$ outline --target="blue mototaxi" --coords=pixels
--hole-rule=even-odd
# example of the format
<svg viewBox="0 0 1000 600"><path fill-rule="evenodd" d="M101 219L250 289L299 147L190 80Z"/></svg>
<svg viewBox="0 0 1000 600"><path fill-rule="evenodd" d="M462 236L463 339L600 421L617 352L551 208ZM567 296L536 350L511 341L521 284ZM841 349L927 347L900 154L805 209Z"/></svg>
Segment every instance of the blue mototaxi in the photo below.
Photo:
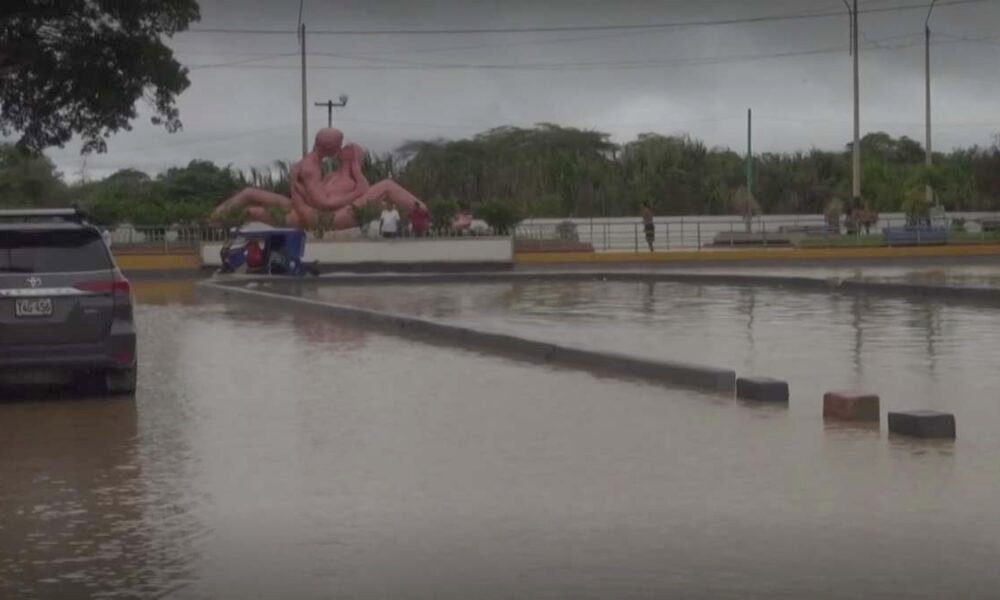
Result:
<svg viewBox="0 0 1000 600"><path fill-rule="evenodd" d="M316 263L308 265L303 261L305 250L306 235L303 231L289 228L247 229L242 228L233 230L228 240L224 243L220 253L223 273L243 272L256 274L303 276L307 274L319 275Z"/></svg>

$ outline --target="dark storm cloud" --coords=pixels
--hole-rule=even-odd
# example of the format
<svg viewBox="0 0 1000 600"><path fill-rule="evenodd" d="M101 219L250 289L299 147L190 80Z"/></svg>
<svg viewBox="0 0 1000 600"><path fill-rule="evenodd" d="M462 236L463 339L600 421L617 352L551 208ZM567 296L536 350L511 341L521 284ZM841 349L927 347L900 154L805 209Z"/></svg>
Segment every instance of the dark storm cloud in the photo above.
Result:
<svg viewBox="0 0 1000 600"><path fill-rule="evenodd" d="M311 103L350 93L349 107L337 111L335 119L353 141L379 151L391 150L407 138L464 137L492 126L547 121L610 132L620 142L642 132L687 133L712 145L743 146L746 108L754 107L756 147L759 151L842 147L851 132L851 62L848 53L848 18L842 0L505 1L305 0L304 21L310 31L548 27L701 21L843 10L843 16L644 31L600 31L443 35L307 35L310 131L326 123L326 113ZM301 105L296 35L181 33L170 43L191 70L192 87L179 99L185 132L171 136L139 120L134 131L112 139L108 154L87 158L87 174L95 177L126 166L156 171L198 157L243 167L296 157L300 151ZM940 0L933 19L935 148L987 143L999 127L996 98L1000 97L1000 1L950 6ZM923 9L862 14L862 128L923 139ZM293 0L205 0L201 29L296 29L299 4ZM53 153L69 177L80 173L82 161L73 146ZM919 4L921 0L861 0L863 12ZM412 64L490 65L481 69L432 69Z"/></svg>

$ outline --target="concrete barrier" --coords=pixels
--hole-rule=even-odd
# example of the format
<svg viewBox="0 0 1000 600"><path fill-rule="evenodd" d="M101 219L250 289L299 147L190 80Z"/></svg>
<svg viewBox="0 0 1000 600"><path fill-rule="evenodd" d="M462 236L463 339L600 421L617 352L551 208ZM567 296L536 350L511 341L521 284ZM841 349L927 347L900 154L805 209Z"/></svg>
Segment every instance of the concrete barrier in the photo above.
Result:
<svg viewBox="0 0 1000 600"><path fill-rule="evenodd" d="M735 388L736 376L734 370L670 361L651 360L619 354L563 346L502 333L489 332L407 316L398 315L349 306L328 303L229 284L207 281L198 284L200 291L222 297L251 301L260 305L309 311L326 316L347 319L358 325L370 326L388 333L426 338L498 353L532 361L581 368L591 371L619 376L626 376L704 390L731 394Z"/></svg>
<svg viewBox="0 0 1000 600"><path fill-rule="evenodd" d="M738 398L766 402L789 402L789 386L787 382L775 379L764 377L747 377L737 379L736 384L736 394Z"/></svg>
<svg viewBox="0 0 1000 600"><path fill-rule="evenodd" d="M462 264L487 265L492 264L513 265L513 242L511 238L482 237L465 237L461 238L439 238L380 240L334 241L311 241L306 244L305 261L318 261L321 265L340 266L365 265ZM201 249L201 258L205 265L221 267L220 254L222 243L205 243Z"/></svg>
<svg viewBox="0 0 1000 600"><path fill-rule="evenodd" d="M935 411L910 411L906 412L888 412L888 427L890 433L912 437L931 439L956 439L956 424L954 415Z"/></svg>
<svg viewBox="0 0 1000 600"><path fill-rule="evenodd" d="M852 391L832 391L825 394L823 400L823 419L830 419L848 421L880 421L880 400L878 395L866 392Z"/></svg>

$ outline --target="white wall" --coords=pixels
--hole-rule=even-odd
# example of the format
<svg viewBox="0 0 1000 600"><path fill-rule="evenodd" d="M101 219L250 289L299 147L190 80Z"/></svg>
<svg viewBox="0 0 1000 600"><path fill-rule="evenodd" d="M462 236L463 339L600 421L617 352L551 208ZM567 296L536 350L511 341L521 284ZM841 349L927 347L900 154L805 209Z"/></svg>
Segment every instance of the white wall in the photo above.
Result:
<svg viewBox="0 0 1000 600"><path fill-rule="evenodd" d="M317 261L324 265L344 265L366 263L416 264L421 263L493 263L508 264L513 261L513 246L511 238L473 238L457 238L435 239L320 242L310 241L306 244L306 262ZM207 266L220 266L219 253L222 243L205 243L201 249L203 264Z"/></svg>

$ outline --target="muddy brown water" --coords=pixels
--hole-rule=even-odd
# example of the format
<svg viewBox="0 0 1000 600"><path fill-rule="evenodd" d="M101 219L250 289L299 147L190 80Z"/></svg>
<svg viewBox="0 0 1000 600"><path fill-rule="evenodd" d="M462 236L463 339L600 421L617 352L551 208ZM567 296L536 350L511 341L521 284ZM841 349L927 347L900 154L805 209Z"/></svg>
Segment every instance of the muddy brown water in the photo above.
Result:
<svg viewBox="0 0 1000 600"><path fill-rule="evenodd" d="M1000 586L1000 487L995 394L962 403L983 423L961 419L956 443L916 443L888 437L877 429L825 426L797 397L789 408L746 404L726 398L541 366L373 333L311 317L255 310L252 306L199 302L188 287L159 284L157 290L140 293L141 377L136 399L87 398L56 390L5 390L0 407L0 597L5 598L891 598L994 598ZM369 286L369 304L385 301L385 290ZM906 355L906 318L894 326ZM758 324L774 318L757 312ZM920 345L913 360L926 360Z"/></svg>

